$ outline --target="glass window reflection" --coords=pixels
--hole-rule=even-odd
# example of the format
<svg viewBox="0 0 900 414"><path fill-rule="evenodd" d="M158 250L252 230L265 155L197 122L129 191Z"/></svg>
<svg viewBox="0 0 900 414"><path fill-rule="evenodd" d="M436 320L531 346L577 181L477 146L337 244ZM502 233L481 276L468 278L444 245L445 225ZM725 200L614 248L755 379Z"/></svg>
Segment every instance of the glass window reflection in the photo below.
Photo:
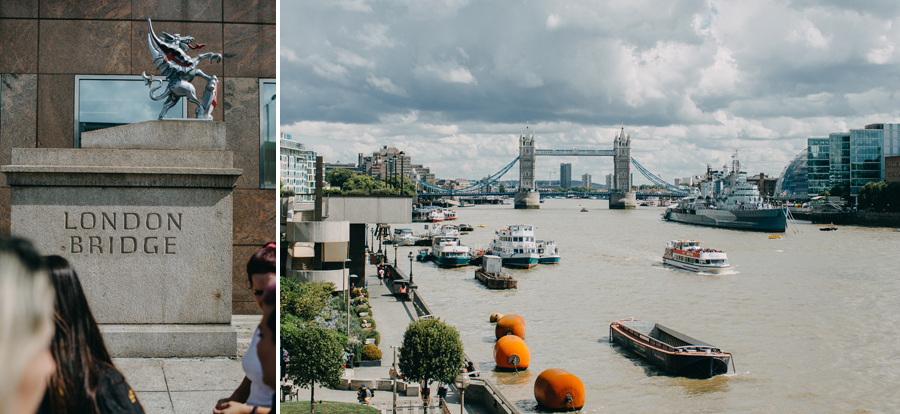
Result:
<svg viewBox="0 0 900 414"><path fill-rule="evenodd" d="M115 126L157 119L162 108L164 101L152 101L149 96L149 89L139 76L76 76L75 147L80 147L80 139L81 133ZM169 117L186 117L186 111L184 98L167 113Z"/></svg>
<svg viewBox="0 0 900 414"><path fill-rule="evenodd" d="M275 189L277 184L276 167L277 121L276 80L260 80L260 187L266 189Z"/></svg>

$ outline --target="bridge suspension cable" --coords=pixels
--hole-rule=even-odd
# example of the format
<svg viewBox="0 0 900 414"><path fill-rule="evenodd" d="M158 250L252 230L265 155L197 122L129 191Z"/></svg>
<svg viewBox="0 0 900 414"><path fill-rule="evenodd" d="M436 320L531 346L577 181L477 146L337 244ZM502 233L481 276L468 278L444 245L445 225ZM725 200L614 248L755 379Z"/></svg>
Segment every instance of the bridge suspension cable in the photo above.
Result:
<svg viewBox="0 0 900 414"><path fill-rule="evenodd" d="M517 156L514 160L505 166L499 171L472 185L461 189L452 190L419 180L417 182L427 188L443 192L457 193L474 192L494 183L504 175L520 160Z"/></svg>
<svg viewBox="0 0 900 414"><path fill-rule="evenodd" d="M642 175L655 184L681 196L685 196L688 194L685 190L671 184L654 175L639 163L633 158L631 158L632 163Z"/></svg>

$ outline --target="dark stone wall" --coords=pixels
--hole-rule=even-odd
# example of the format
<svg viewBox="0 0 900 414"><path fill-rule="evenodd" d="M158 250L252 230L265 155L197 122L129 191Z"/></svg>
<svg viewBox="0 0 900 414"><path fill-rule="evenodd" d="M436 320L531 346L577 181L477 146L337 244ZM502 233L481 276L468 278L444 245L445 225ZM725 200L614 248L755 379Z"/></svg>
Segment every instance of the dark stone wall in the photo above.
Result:
<svg viewBox="0 0 900 414"><path fill-rule="evenodd" d="M207 43L202 52L222 53L224 61L220 63L203 62L200 70L219 78L218 105L213 114L215 120L226 123L228 150L234 151L234 167L243 169L243 176L238 180L234 194L233 261L233 312L237 314L259 314L248 288L245 268L247 259L263 244L275 238L275 190L260 190L259 99L259 80L276 78L276 0L1 0L0 5L0 98L0 165L8 165L12 148L72 148L74 140L75 75L140 75L142 71L156 74L147 43L147 18L152 18L155 32L178 33L193 36L197 43ZM9 234L9 190L5 176L0 173L0 234ZM206 81L194 79L195 88L201 92Z"/></svg>

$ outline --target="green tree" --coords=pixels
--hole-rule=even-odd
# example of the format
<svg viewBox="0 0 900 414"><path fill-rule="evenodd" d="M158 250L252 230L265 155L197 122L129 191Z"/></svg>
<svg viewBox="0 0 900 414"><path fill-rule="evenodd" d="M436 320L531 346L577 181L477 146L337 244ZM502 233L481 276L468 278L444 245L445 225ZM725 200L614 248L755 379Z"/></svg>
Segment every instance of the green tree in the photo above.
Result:
<svg viewBox="0 0 900 414"><path fill-rule="evenodd" d="M295 192L292 190L284 190L284 185L283 181L279 180L280 184L280 195L283 197L295 196Z"/></svg>
<svg viewBox="0 0 900 414"><path fill-rule="evenodd" d="M343 188L344 184L352 177L355 176L353 172L349 170L341 168L335 168L325 174L325 179L330 185L334 187Z"/></svg>
<svg viewBox="0 0 900 414"><path fill-rule="evenodd" d="M361 175L354 175L347 180L342 188L345 190L363 190L367 192L370 192L375 189L384 187L385 186L383 182L374 180L371 176L359 174Z"/></svg>
<svg viewBox="0 0 900 414"><path fill-rule="evenodd" d="M436 380L448 383L452 383L464 363L463 346L457 330L439 319L421 319L409 324L404 334L399 359L399 368L405 377L414 381L421 381Z"/></svg>
<svg viewBox="0 0 900 414"><path fill-rule="evenodd" d="M505 192L506 190L505 186L503 185L505 184L500 183L499 186L499 190L497 191L501 192Z"/></svg>
<svg viewBox="0 0 900 414"><path fill-rule="evenodd" d="M311 392L311 398L310 413L314 413L314 393L316 382L333 388L339 385L344 366L343 345L344 339L334 331L324 328L315 326L299 327L294 323L281 324L281 335L282 343L292 357L287 368L287 376L303 388L309 388Z"/></svg>

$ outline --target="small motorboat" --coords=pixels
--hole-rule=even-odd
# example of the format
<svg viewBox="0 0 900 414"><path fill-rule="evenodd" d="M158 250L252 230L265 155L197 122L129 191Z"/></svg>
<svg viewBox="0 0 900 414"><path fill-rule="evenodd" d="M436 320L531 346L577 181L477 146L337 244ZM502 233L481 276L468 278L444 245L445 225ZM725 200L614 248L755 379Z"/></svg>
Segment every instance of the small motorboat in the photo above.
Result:
<svg viewBox="0 0 900 414"><path fill-rule="evenodd" d="M582 206L581 211L582 212L588 212L588 209L586 207Z"/></svg>
<svg viewBox="0 0 900 414"><path fill-rule="evenodd" d="M718 348L659 324L652 322L635 320L631 319L613 322L610 326L610 341L620 345L657 366L669 375L681 376L693 378L707 378L728 372L728 365L732 357L731 353L724 352Z"/></svg>
<svg viewBox="0 0 900 414"><path fill-rule="evenodd" d="M839 229L833 224L833 223L828 226L820 228L819 230L822 231L835 231Z"/></svg>
<svg viewBox="0 0 900 414"><path fill-rule="evenodd" d="M430 255L428 253L428 248L424 248L419 250L418 254L416 256L416 260L421 262L422 261L426 261L430 259Z"/></svg>
<svg viewBox="0 0 900 414"><path fill-rule="evenodd" d="M461 233L466 233L474 231L474 229L471 225L467 224L459 224L458 226L460 234Z"/></svg>

